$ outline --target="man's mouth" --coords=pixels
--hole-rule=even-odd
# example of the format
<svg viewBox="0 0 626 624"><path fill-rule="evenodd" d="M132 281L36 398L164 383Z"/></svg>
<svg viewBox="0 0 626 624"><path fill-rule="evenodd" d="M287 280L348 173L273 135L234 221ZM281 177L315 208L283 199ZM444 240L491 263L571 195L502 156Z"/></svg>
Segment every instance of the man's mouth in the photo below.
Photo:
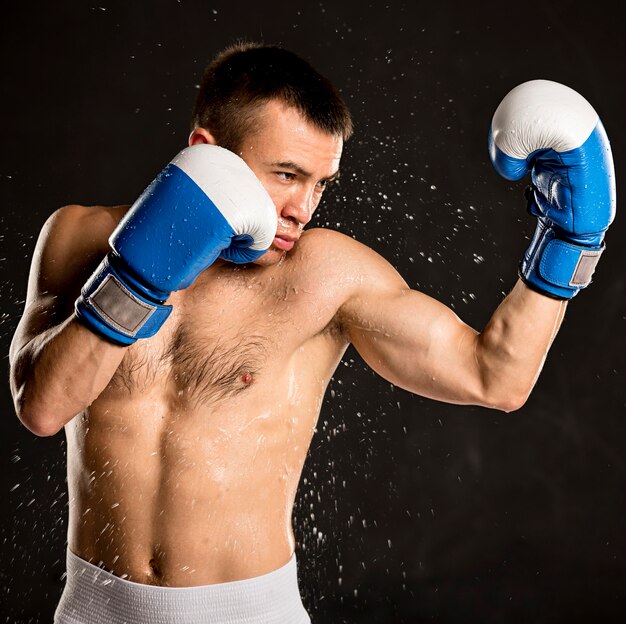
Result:
<svg viewBox="0 0 626 624"><path fill-rule="evenodd" d="M273 245L279 249L285 251L290 251L293 247L297 239L292 237L286 236L277 236L273 240Z"/></svg>

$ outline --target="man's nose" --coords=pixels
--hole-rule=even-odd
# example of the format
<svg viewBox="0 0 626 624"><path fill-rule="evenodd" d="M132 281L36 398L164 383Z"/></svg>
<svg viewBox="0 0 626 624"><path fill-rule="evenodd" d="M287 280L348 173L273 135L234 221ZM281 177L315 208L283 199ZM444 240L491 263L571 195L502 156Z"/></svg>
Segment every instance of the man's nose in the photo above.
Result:
<svg viewBox="0 0 626 624"><path fill-rule="evenodd" d="M311 220L313 211L315 207L313 196L313 189L303 186L293 191L286 200L282 208L280 216L294 221L298 224L304 226Z"/></svg>

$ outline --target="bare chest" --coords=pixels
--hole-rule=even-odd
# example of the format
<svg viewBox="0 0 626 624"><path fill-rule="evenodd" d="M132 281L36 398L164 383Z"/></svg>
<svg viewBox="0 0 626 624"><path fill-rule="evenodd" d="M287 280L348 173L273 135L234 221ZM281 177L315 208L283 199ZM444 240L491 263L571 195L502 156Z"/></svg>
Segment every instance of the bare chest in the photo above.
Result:
<svg viewBox="0 0 626 624"><path fill-rule="evenodd" d="M330 309L320 314L319 303L313 293L301 291L289 284L236 280L215 280L202 282L174 295L170 301L175 308L167 323L155 337L131 346L110 383L111 390L129 395L139 395L156 390L166 392L173 400L187 404L214 404L243 394L272 377L272 372L285 361L308 340L327 329L332 320Z"/></svg>

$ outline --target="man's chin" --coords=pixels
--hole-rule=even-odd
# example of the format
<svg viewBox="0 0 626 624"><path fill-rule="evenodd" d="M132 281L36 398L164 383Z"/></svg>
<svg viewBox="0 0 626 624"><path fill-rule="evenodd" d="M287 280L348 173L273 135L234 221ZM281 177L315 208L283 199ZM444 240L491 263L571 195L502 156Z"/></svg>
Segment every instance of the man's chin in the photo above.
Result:
<svg viewBox="0 0 626 624"><path fill-rule="evenodd" d="M277 264L286 257L288 252L279 249L273 245L272 245L264 255L256 259L253 264L260 266L272 266Z"/></svg>

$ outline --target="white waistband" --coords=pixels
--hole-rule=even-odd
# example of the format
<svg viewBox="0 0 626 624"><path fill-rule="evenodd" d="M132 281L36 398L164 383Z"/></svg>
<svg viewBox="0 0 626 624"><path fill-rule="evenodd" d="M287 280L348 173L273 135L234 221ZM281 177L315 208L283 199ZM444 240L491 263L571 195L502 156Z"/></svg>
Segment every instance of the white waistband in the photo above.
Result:
<svg viewBox="0 0 626 624"><path fill-rule="evenodd" d="M55 614L54 624L310 624L310 620L301 602L297 582L297 567L295 555L281 568L264 575L240 581L193 587L163 587L140 584L122 579L78 557L68 549L66 585Z"/></svg>

